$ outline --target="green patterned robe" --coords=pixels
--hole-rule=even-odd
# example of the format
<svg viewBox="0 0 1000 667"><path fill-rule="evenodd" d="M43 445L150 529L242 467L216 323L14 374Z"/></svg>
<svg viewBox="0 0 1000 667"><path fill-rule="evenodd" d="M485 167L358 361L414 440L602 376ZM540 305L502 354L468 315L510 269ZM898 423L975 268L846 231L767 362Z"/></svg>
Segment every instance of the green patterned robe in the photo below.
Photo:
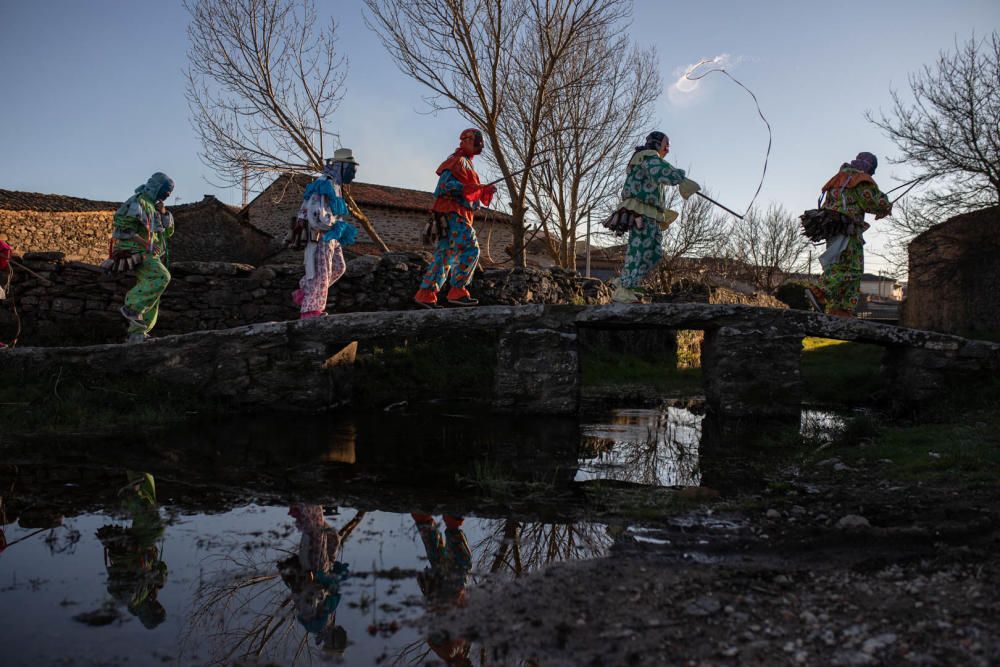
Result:
<svg viewBox="0 0 1000 667"><path fill-rule="evenodd" d="M622 207L642 215L642 226L630 230L625 264L621 277L621 286L631 289L638 287L663 256L663 231L675 217L667 208L663 186L680 184L686 177L684 170L675 168L657 154L656 150L643 150L635 153L629 163L628 172L622 191Z"/></svg>

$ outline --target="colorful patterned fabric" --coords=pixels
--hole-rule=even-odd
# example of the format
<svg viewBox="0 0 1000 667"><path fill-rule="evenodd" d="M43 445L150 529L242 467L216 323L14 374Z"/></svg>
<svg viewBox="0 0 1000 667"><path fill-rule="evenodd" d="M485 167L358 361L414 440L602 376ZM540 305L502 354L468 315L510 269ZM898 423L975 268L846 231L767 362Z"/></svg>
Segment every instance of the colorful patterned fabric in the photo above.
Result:
<svg viewBox="0 0 1000 667"><path fill-rule="evenodd" d="M418 584L431 603L444 605L461 603L467 584L467 580L472 568L472 554L460 523L450 517L446 517L446 522L450 519L453 527L447 527L442 536L435 521L417 521L417 525L426 553L429 566L418 578Z"/></svg>
<svg viewBox="0 0 1000 667"><path fill-rule="evenodd" d="M460 214L453 212L447 215L448 234L438 241L432 262L427 268L420 286L421 290L439 291L447 280L453 288L464 289L469 285L480 254L480 250L475 230Z"/></svg>
<svg viewBox="0 0 1000 667"><path fill-rule="evenodd" d="M863 271L863 232L870 226L863 221L865 213L875 214L877 218L887 215L891 212L892 205L868 173L846 164L823 187L823 208L837 211L846 215L854 221L847 235L827 239L827 251L821 259L824 269L821 283L826 299L826 312L839 311L855 312L859 300L861 278Z"/></svg>
<svg viewBox="0 0 1000 667"><path fill-rule="evenodd" d="M881 192L873 179L866 173L845 165L823 188L824 196L822 208L833 209L849 216L856 221L863 222L865 213L871 213L879 217L887 215L891 212L891 204L886 195Z"/></svg>
<svg viewBox="0 0 1000 667"><path fill-rule="evenodd" d="M825 308L827 312L836 311L843 311L854 312L858 306L864 259L864 243L860 236L852 236L848 238L846 248L840 254L837 260L825 269L820 282L826 299Z"/></svg>
<svg viewBox="0 0 1000 667"><path fill-rule="evenodd" d="M685 171L673 167L654 150L642 150L635 153L629 162L627 175L621 194L622 203L620 207L628 209L654 220L654 227L661 222L669 223L664 191L665 185L679 185L686 177Z"/></svg>
<svg viewBox="0 0 1000 667"><path fill-rule="evenodd" d="M482 206L489 206L494 192L493 188L482 185L472 163L472 158L465 155L458 149L439 166L436 172L440 177L434 192L435 200L431 211L439 213L457 213L469 225L473 223L474 212Z"/></svg>
<svg viewBox="0 0 1000 667"><path fill-rule="evenodd" d="M299 280L299 287L302 291L302 299L300 305L300 313L324 312L327 305L329 288L346 272L346 265L341 244L336 240L309 244L315 248L311 254L312 260L312 277L305 275Z"/></svg>
<svg viewBox="0 0 1000 667"><path fill-rule="evenodd" d="M136 280L135 286L126 293L124 302L126 307L139 315L141 322L130 321L128 330L129 334L139 333L148 334L156 324L160 300L170 281L171 275L159 256L148 256L135 270Z"/></svg>
<svg viewBox="0 0 1000 667"><path fill-rule="evenodd" d="M621 285L626 288L631 289L639 287L645 278L652 270L664 255L662 245L663 233L654 219L644 217L642 228L634 228L630 231L627 251L624 268L621 277Z"/></svg>

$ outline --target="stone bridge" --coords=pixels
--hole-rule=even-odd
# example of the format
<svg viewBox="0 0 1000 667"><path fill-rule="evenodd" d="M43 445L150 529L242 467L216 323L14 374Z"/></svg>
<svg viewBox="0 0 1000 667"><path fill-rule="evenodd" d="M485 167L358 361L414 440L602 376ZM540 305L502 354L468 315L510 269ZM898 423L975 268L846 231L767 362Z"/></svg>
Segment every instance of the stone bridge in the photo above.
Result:
<svg viewBox="0 0 1000 667"><path fill-rule="evenodd" d="M645 305L563 306L530 305L342 314L302 321L274 322L157 338L142 344L52 348L19 348L0 351L0 375L9 382L70 368L100 377L134 373L186 387L204 396L221 398L242 407L323 411L349 402L357 347L397 339L426 339L448 334L498 336L493 406L498 411L573 415L578 410L580 379L578 332L582 329L704 329L701 361L708 408L724 419L791 417L799 414L802 385L800 374L801 341L807 335L882 345L886 350L881 369L896 406L914 405L938 395L949 382L986 377L1000 370L1000 344L969 340L954 336L799 311L734 305L684 304Z"/></svg>

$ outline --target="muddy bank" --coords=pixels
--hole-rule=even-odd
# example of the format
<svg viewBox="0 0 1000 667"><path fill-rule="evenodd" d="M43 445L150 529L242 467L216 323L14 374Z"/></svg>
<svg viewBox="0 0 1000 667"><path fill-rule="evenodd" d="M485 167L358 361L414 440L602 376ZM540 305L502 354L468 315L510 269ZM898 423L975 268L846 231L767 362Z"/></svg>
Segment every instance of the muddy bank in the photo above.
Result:
<svg viewBox="0 0 1000 667"><path fill-rule="evenodd" d="M688 512L620 528L607 558L561 564L513 581L488 581L470 593L469 606L433 620L432 631L487 642L501 665L531 658L543 665L991 665L1000 662L1000 495L995 486L972 489L945 484L893 483L889 461L858 469L828 458L807 469L789 466L770 478L769 492L744 494L733 500L693 505Z"/></svg>

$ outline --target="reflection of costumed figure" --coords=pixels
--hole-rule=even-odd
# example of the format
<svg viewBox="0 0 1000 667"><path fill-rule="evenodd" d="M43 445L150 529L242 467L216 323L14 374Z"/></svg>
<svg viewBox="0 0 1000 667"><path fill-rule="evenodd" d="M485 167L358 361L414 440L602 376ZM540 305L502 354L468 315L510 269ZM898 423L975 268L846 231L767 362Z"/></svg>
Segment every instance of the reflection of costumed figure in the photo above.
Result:
<svg viewBox="0 0 1000 667"><path fill-rule="evenodd" d="M870 226L864 220L865 213L873 213L878 219L890 214L892 206L885 194L881 192L872 177L877 167L877 156L862 151L853 162L843 164L838 172L822 188L822 209L842 214L843 226L826 239L826 249L819 259L823 269L821 288L811 288L808 293L814 306L832 315L851 317L857 308L864 263L863 234Z"/></svg>
<svg viewBox="0 0 1000 667"><path fill-rule="evenodd" d="M464 518L447 515L442 516L445 526L444 536L439 532L439 528L431 515L414 512L412 516L418 529L426 551L429 567L417 576L418 585L432 609L442 610L452 606L464 606L466 601L466 589L472 566L472 555L465 535L461 528ZM429 647L449 665L472 665L468 660L470 646L467 640L461 638L452 640L432 636L428 640Z"/></svg>
<svg viewBox="0 0 1000 667"><path fill-rule="evenodd" d="M304 253L304 274L292 298L300 307L300 319L307 319L325 314L329 288L344 274L346 267L342 247L354 243L358 229L344 220L349 214L348 207L343 197L341 187L353 181L358 164L349 148L336 149L333 159L327 161L322 176L307 186L298 218L304 222L308 241Z"/></svg>
<svg viewBox="0 0 1000 667"><path fill-rule="evenodd" d="M700 189L697 183L686 178L685 171L674 167L662 158L669 152L669 138L662 132L654 131L648 135L644 144L636 147L633 155L629 162L627 175L622 191L619 211L630 219L628 245L623 272L614 286L613 300L622 303L634 303L642 301L637 290L662 257L663 232L679 215L666 207L664 185L678 185L682 196L685 200Z"/></svg>
<svg viewBox="0 0 1000 667"><path fill-rule="evenodd" d="M277 564L282 578L291 591L299 622L325 650L341 654L347 645L346 630L336 624L336 610L341 600L340 585L348 576L348 566L337 560L342 540L337 530L325 522L322 506L307 504L295 504L288 510L301 534L299 553Z"/></svg>
<svg viewBox="0 0 1000 667"><path fill-rule="evenodd" d="M164 531L156 500L155 482L151 474L128 471L128 483L119 493L123 498L123 507L132 520L128 528L116 525L101 526L96 533L104 547L105 565L107 569L107 590L116 601L126 604L129 611L140 619L145 627L151 629L162 623L166 615L165 609L157 599L158 593L165 583L168 568L161 558L161 550L157 543Z"/></svg>
<svg viewBox="0 0 1000 667"><path fill-rule="evenodd" d="M496 191L493 185L482 185L472 163L474 156L482 152L484 145L482 133L475 129L467 129L460 134L460 147L437 168L439 179L434 193L435 199L432 209L434 220L433 227L440 231L435 234L439 237L431 264L427 268L415 298L416 303L429 308L437 307L438 293L447 281L452 285L447 295L447 302L462 306L472 306L478 303L469 293L467 289L478 261L480 250L473 222L475 211L482 206L489 206Z"/></svg>
<svg viewBox="0 0 1000 667"><path fill-rule="evenodd" d="M171 278L167 265L169 259L167 241L174 231L173 217L162 205L173 190L174 182L163 173L157 172L143 185L136 188L135 193L114 213L110 256L102 265L107 271L135 271L136 285L126 293L121 313L129 322L127 342L142 342L156 323L160 299Z"/></svg>

